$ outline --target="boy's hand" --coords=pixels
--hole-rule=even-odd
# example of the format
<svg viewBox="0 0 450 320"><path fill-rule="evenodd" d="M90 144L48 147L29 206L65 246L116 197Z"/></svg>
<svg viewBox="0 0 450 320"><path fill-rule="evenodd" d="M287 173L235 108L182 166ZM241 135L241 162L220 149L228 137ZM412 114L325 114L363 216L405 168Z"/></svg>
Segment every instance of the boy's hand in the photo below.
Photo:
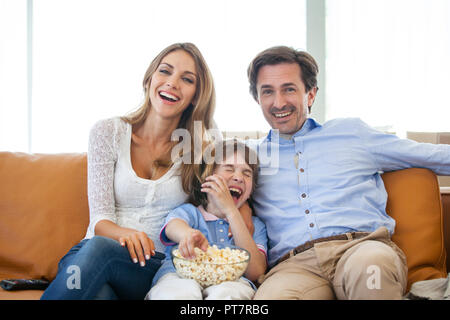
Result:
<svg viewBox="0 0 450 320"><path fill-rule="evenodd" d="M209 243L205 236L198 230L194 229L184 238L180 241L179 246L179 250L182 256L187 259L194 259L196 256L194 248L199 248L204 251L206 251L208 247Z"/></svg>
<svg viewBox="0 0 450 320"><path fill-rule="evenodd" d="M205 179L205 182L201 186L201 191L206 193L210 195L209 200L219 212L211 212L219 218L226 218L226 213L235 208L236 208L235 204L229 190L228 185L224 178L216 174L209 176Z"/></svg>

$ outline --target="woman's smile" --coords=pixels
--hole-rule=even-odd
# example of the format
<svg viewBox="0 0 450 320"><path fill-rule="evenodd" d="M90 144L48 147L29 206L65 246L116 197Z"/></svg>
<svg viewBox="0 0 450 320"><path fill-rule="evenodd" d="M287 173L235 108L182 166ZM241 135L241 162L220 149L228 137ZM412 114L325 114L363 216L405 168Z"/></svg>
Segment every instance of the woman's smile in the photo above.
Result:
<svg viewBox="0 0 450 320"><path fill-rule="evenodd" d="M159 90L159 95L162 101L167 104L172 105L179 101L181 99L176 95L167 91L161 90L160 92Z"/></svg>

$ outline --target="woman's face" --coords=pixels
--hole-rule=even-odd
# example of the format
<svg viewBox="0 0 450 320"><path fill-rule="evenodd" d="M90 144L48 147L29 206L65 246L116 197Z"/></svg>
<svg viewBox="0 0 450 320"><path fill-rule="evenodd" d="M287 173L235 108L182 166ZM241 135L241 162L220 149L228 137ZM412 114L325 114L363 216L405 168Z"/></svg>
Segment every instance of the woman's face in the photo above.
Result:
<svg viewBox="0 0 450 320"><path fill-rule="evenodd" d="M162 60L160 64L152 76L149 91L152 108L151 107L150 114L155 113L162 118L179 119L184 111L190 104L195 96L198 78L194 59L188 53L183 50L176 50L166 55Z"/></svg>

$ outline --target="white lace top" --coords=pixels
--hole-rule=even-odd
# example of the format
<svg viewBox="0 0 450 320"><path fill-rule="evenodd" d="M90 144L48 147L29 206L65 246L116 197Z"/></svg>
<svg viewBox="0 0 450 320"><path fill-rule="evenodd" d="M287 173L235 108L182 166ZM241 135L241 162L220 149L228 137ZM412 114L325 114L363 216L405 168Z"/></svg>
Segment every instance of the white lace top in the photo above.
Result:
<svg viewBox="0 0 450 320"><path fill-rule="evenodd" d="M88 196L90 216L90 223L85 238L93 238L96 223L101 220L109 220L120 226L143 231L154 241L156 251L164 252L164 245L160 242L159 233L163 225L166 216L170 210L185 202L188 196L182 189L180 172L181 160L175 162L171 168L160 178L156 180L150 180L138 177L132 167L130 152L132 126L117 117L99 121L94 125L90 132L87 158L88 162Z"/></svg>

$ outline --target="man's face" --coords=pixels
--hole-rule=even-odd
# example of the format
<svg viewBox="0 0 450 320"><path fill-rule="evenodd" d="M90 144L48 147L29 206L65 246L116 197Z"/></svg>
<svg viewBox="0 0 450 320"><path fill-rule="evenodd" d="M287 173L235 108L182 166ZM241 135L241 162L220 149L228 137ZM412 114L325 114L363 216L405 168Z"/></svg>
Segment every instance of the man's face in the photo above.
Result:
<svg viewBox="0 0 450 320"><path fill-rule="evenodd" d="M258 73L257 84L258 102L262 109L265 118L273 129L279 129L280 133L287 134L294 134L301 128L308 116L308 106L312 106L317 91L314 87L307 93L304 84L301 78L301 70L299 65L295 63L282 63L280 64L262 66Z"/></svg>

